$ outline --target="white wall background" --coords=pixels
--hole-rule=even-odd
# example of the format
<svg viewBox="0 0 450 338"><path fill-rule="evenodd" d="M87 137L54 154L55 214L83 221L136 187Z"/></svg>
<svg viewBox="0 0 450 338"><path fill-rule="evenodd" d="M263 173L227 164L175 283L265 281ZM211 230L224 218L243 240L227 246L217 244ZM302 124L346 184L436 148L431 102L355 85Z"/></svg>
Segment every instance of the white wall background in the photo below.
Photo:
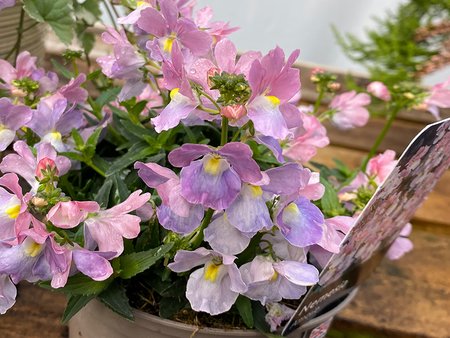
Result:
<svg viewBox="0 0 450 338"><path fill-rule="evenodd" d="M229 21L232 25L241 27L241 29L233 34L231 38L240 51L251 50L258 50L266 52L278 44L287 53L298 48L302 51L299 60L314 63L321 64L345 70L363 72L364 69L347 58L337 44L330 26L335 25L341 33L351 32L361 39L365 36L365 29L375 27L373 17L383 17L387 10L395 10L399 4L406 0L198 0L198 9L208 5L213 8L216 20ZM424 83L433 84L443 80L450 75L450 67L426 79Z"/></svg>

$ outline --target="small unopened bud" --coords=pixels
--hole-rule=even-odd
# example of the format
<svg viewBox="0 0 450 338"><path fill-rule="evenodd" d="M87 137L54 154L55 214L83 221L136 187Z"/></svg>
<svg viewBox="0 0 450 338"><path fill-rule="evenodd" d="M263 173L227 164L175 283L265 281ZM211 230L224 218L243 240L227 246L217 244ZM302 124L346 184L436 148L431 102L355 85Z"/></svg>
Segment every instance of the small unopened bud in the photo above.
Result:
<svg viewBox="0 0 450 338"><path fill-rule="evenodd" d="M367 91L374 96L384 101L390 101L391 99L391 95L388 89L382 82L379 81L375 81L370 83L367 87Z"/></svg>
<svg viewBox="0 0 450 338"><path fill-rule="evenodd" d="M58 176L59 172L54 161L51 159L46 157L40 160L37 166L35 174L39 179L43 179L45 177L50 175L53 176Z"/></svg>
<svg viewBox="0 0 450 338"><path fill-rule="evenodd" d="M320 81L320 77L319 75L324 73L324 70L321 68L314 68L313 70L312 68L310 79L313 83L315 83Z"/></svg>
<svg viewBox="0 0 450 338"><path fill-rule="evenodd" d="M247 112L245 106L238 104L232 104L234 105L229 105L221 108L221 115L231 120L237 120L244 116Z"/></svg>
<svg viewBox="0 0 450 338"><path fill-rule="evenodd" d="M31 201L34 206L39 207L44 207L48 205L48 203L45 199L38 197L33 197Z"/></svg>
<svg viewBox="0 0 450 338"><path fill-rule="evenodd" d="M23 90L16 87L12 86L11 91L11 95L15 97L23 97L27 96L27 93Z"/></svg>
<svg viewBox="0 0 450 338"><path fill-rule="evenodd" d="M213 84L210 78L216 75L220 75L221 69L217 67L211 67L207 72L207 83L210 88Z"/></svg>
<svg viewBox="0 0 450 338"><path fill-rule="evenodd" d="M341 87L341 84L337 82L330 82L327 86L330 91L334 92L338 91Z"/></svg>

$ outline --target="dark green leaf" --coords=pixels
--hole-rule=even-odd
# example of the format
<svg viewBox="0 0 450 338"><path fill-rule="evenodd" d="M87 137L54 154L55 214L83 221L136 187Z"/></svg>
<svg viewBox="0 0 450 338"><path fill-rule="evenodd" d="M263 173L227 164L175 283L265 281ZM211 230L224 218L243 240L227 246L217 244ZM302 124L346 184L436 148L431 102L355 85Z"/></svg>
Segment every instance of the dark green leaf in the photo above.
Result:
<svg viewBox="0 0 450 338"><path fill-rule="evenodd" d="M71 135L75 143L76 147L78 150L82 150L84 145L84 141L82 137L78 131L78 130L74 128L71 132Z"/></svg>
<svg viewBox="0 0 450 338"><path fill-rule="evenodd" d="M342 208L342 207L339 201L336 190L333 187L325 178L321 177L320 182L324 185L325 189L324 195L323 196L321 200L322 211L327 215L330 216L335 216L339 213Z"/></svg>
<svg viewBox="0 0 450 338"><path fill-rule="evenodd" d="M121 179L118 173L117 173L110 176L112 180L117 193L118 201L117 200L118 203L122 202L127 199L130 194L130 192L124 182L122 178Z"/></svg>
<svg viewBox="0 0 450 338"><path fill-rule="evenodd" d="M128 279L146 270L153 265L165 255L172 247L174 243L169 243L153 249L147 251L134 253L126 255L120 257L120 266L121 270L119 276L124 279Z"/></svg>
<svg viewBox="0 0 450 338"><path fill-rule="evenodd" d="M116 280L105 290L97 297L113 311L122 316L130 320L134 320L134 315L127 296L125 288Z"/></svg>
<svg viewBox="0 0 450 338"><path fill-rule="evenodd" d="M246 297L241 295L240 294L236 301L235 305L241 317L248 328L253 328L254 324L252 308L251 300Z"/></svg>
<svg viewBox="0 0 450 338"><path fill-rule="evenodd" d="M112 164L108 170L107 169L106 175L109 176L119 172L133 163L137 161L141 161L145 159L149 156L155 153L155 149L146 143L142 142L133 145L126 154L120 157L115 161ZM151 157L148 161L156 162L165 156L164 154L158 154Z"/></svg>
<svg viewBox="0 0 450 338"><path fill-rule="evenodd" d="M73 32L74 20L72 12L73 12L73 4L71 0L23 0L24 8L28 15L35 20L39 22L45 22L50 25L50 26L62 42L66 44L70 44L73 38Z"/></svg>
<svg viewBox="0 0 450 338"><path fill-rule="evenodd" d="M163 318L169 319L171 318L178 312L186 306L187 302L184 298L164 297L160 300L159 316Z"/></svg>
<svg viewBox="0 0 450 338"><path fill-rule="evenodd" d="M100 204L103 207L108 207L109 199L113 185L113 181L109 178L107 178L104 182L104 183L98 191L94 198L96 202Z"/></svg>
<svg viewBox="0 0 450 338"><path fill-rule="evenodd" d="M108 287L112 280L113 279L108 279L104 281L93 281L90 277L83 275L79 274L69 278L67 284L62 288L56 290L71 295L82 295L86 296L91 295L97 295ZM45 283L42 283L43 287L46 287Z"/></svg>
<svg viewBox="0 0 450 338"><path fill-rule="evenodd" d="M51 59L51 62L54 69L61 75L65 78L67 79L71 79L75 77L73 73L70 71L64 66L54 59Z"/></svg>
<svg viewBox="0 0 450 338"><path fill-rule="evenodd" d="M112 87L102 92L96 100L95 102L101 107L115 100L117 97L121 89L120 87ZM115 108L119 110L121 109Z"/></svg>
<svg viewBox="0 0 450 338"><path fill-rule="evenodd" d="M68 321L80 310L90 301L94 298L95 298L95 295L86 295L88 296L80 295L73 295L75 296L70 296L66 307L63 314L62 319L61 319L63 324L67 324Z"/></svg>

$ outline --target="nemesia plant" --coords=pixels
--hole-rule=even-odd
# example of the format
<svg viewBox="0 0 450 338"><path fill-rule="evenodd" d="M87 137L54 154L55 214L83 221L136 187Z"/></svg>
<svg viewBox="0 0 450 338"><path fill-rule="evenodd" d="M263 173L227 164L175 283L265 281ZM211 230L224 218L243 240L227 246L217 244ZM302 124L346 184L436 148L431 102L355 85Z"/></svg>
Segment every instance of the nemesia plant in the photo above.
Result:
<svg viewBox="0 0 450 338"><path fill-rule="evenodd" d="M228 316L242 317L241 325L251 328L258 324L252 319L262 313L268 324L256 327L263 331L275 331L292 313L292 301L299 300L318 279L319 273L351 228L356 217L395 165L395 153L390 150L376 156L377 149L389 127L388 123L360 168L352 170L340 164L334 169L311 162L319 149L330 144L323 122L328 120L338 128L349 129L365 125L369 118L368 106L372 100L395 112L422 104L435 114L438 107L450 107L448 81L427 91L417 86L401 84L389 88L381 82L371 82L366 90L342 92L335 76L320 69L313 70L311 81L317 85L318 98L314 106L298 105L301 85L298 68L294 67L300 51L287 55L277 46L266 54L251 51L240 55L228 36L237 29L227 23L211 21L211 10L206 8L194 13L191 1L154 0L141 2L126 16L119 19L121 29L107 28L102 35L103 42L112 46L112 53L97 59L98 68L86 75L78 72L78 67L64 69L65 81L37 66L36 59L27 52L20 53L14 64L0 59L0 149L2 153L0 187L0 313L4 313L15 304L17 284L23 280L66 293L69 298L64 322L96 296L120 315L133 319L132 306L169 318L182 318L182 310L212 315L226 326ZM395 260L413 247L407 237L412 226L405 224L405 229L387 254ZM332 99L324 111L324 98Z"/></svg>

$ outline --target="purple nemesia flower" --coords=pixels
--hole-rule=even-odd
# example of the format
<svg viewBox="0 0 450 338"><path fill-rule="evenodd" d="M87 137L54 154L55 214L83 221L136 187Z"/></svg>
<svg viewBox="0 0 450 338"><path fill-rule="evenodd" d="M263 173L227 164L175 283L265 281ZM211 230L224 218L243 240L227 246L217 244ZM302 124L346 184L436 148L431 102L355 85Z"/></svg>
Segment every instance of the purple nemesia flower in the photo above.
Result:
<svg viewBox="0 0 450 338"><path fill-rule="evenodd" d="M201 56L206 54L210 51L212 40L208 33L200 30L193 21L187 18L179 17L179 12L176 3L172 0L159 0L160 12L150 6L142 10L139 18L136 22L137 26L145 32L156 37L151 41L147 42L147 47L150 51L151 57L159 61L158 54L165 53L170 54L174 41L178 41L182 47L187 48L194 56Z"/></svg>
<svg viewBox="0 0 450 338"><path fill-rule="evenodd" d="M37 57L32 57L28 51L24 51L19 54L16 60L16 69L10 63L5 60L0 59L0 79L2 79L4 83L0 83L0 89L5 89L13 91L14 89L12 82L17 79L27 78L31 78L34 71L37 69L36 64Z"/></svg>
<svg viewBox="0 0 450 338"><path fill-rule="evenodd" d="M30 108L26 106L22 105L13 105L8 98L0 98L0 151L3 151L12 143L16 136L16 131L27 124L32 118L32 112Z"/></svg>
<svg viewBox="0 0 450 338"><path fill-rule="evenodd" d="M17 290L14 284L11 280L9 276L5 274L3 275L0 274L0 315L5 314L7 310L11 308L15 303L15 301L17 294Z"/></svg>
<svg viewBox="0 0 450 338"><path fill-rule="evenodd" d="M251 239L256 232L249 233L245 233L241 231L235 226L230 223L226 213L222 213L212 221L204 231L204 238L210 245L213 250L222 254L233 255L240 253L246 249Z"/></svg>
<svg viewBox="0 0 450 338"><path fill-rule="evenodd" d="M127 214L143 206L150 198L150 193L145 193L141 195L142 190L137 190L130 195L125 201L109 209L100 211L88 217L84 222L85 228L85 240L90 244L93 242L97 243L100 252L114 252L113 258L119 256L124 250L123 238L132 239L138 236L140 229L140 223L141 219L138 216Z"/></svg>
<svg viewBox="0 0 450 338"><path fill-rule="evenodd" d="M82 112L73 106L68 108L68 102L65 98L61 98L58 94L41 100L28 126L31 129L41 138L41 142L49 142L59 152L67 151L67 146L63 141L63 137L70 135L73 128L77 129L83 125L84 122Z"/></svg>
<svg viewBox="0 0 450 338"><path fill-rule="evenodd" d="M218 73L225 72L232 74L243 74L247 79L249 74L250 68L253 62L261 57L261 53L252 51L247 52L241 55L237 62L237 48L229 39L224 39L217 43L214 49L214 53L215 63L208 59L202 58L195 61L190 65L188 73L189 78L202 86L205 90L209 92L209 86L208 82L209 70L216 69ZM212 93L213 96L217 96L217 93Z"/></svg>
<svg viewBox="0 0 450 338"><path fill-rule="evenodd" d="M285 321L289 319L293 315L295 311L283 304L279 303L270 303L265 306L268 311L265 317L266 322L270 325L271 332L275 332L280 325Z"/></svg>
<svg viewBox="0 0 450 338"><path fill-rule="evenodd" d="M6 8L13 7L15 5L16 1L17 0L0 0L0 11Z"/></svg>
<svg viewBox="0 0 450 338"><path fill-rule="evenodd" d="M369 116L369 111L364 107L371 103L370 96L365 93L361 93L357 94L355 91L351 91L335 96L330 104L330 108L336 111L332 117L332 122L341 129L347 129L364 126L368 122Z"/></svg>
<svg viewBox="0 0 450 338"><path fill-rule="evenodd" d="M388 89L382 82L378 81L375 81L368 84L367 89L368 92L379 99L385 101L390 101L391 99L391 95Z"/></svg>
<svg viewBox="0 0 450 338"><path fill-rule="evenodd" d="M336 216L331 218L326 219L323 225L323 234L321 240L315 245L309 247L310 254L314 256L320 266L323 267L327 264L333 253L340 253L340 245L345 236L351 229L355 223L355 219L351 217L347 216Z"/></svg>
<svg viewBox="0 0 450 338"><path fill-rule="evenodd" d="M413 249L413 244L411 240L407 238L412 232L412 223L407 223L400 233L399 237L395 240L385 255L391 260L396 260L400 258L405 254Z"/></svg>
<svg viewBox="0 0 450 338"><path fill-rule="evenodd" d="M22 193L22 189L19 183L19 179L16 174L9 173L0 177L0 242L4 242L13 243L17 241L17 234L23 230L28 229L30 222L30 215L27 211L27 204Z"/></svg>
<svg viewBox="0 0 450 338"><path fill-rule="evenodd" d="M187 284L186 296L193 310L206 312L212 315L216 315L228 311L235 302L240 293L243 293L248 289L242 279L240 271L234 262L235 256L224 255L201 247L193 251L178 250L174 258L174 262L167 265L171 270L178 273L188 271L197 266L204 265L190 274Z"/></svg>
<svg viewBox="0 0 450 338"><path fill-rule="evenodd" d="M180 184L180 180L174 172L155 163L148 163L136 162L133 168L138 169L138 176L144 181L146 185L157 190L158 194L162 198L162 203L157 209L157 216L160 223L166 229L182 234L186 234L190 233L199 226L204 214L204 208L200 205L195 205L188 202L181 196L180 192L181 188Z"/></svg>
<svg viewBox="0 0 450 338"><path fill-rule="evenodd" d="M221 41L229 35L239 29L239 27L230 27L230 24L227 22L217 21L211 22L213 15L213 11L211 7L207 6L197 11L197 15L195 19L195 22L199 28L206 31L213 38L213 42L216 43Z"/></svg>
<svg viewBox="0 0 450 338"><path fill-rule="evenodd" d="M256 256L253 261L242 265L239 269L241 273L242 277L249 289L243 294L251 299L260 301L264 305L270 302L278 302L284 299L299 299L306 291L306 286L313 285L318 282L319 271L312 265L295 261L282 261L276 262L268 256Z"/></svg>
<svg viewBox="0 0 450 338"><path fill-rule="evenodd" d="M185 144L171 152L168 157L170 163L176 167L183 167L180 174L181 190L181 195L189 202L195 204L201 204L205 207L220 210L228 208L237 196L241 190L242 181L251 184L257 185L263 178L258 165L252 158L252 152L249 146L243 143L231 142L216 150L206 145L194 144Z"/></svg>
<svg viewBox="0 0 450 338"><path fill-rule="evenodd" d="M62 95L70 103L74 103L79 104L83 103L87 100L88 94L87 90L80 86L86 81L86 74L79 74L76 78L72 78L67 84L61 87L57 92Z"/></svg>
<svg viewBox="0 0 450 338"><path fill-rule="evenodd" d="M102 69L102 71L107 77L126 80L126 82L118 96L119 101L122 101L138 95L143 91L146 85L142 80L143 74L139 68L145 64L145 60L138 54L133 46L128 40L124 31L117 32L112 28L108 27L106 32L102 33L102 39L105 43L113 46L114 55L108 55L97 58L97 62Z"/></svg>
<svg viewBox="0 0 450 338"><path fill-rule="evenodd" d="M281 233L281 232L278 228L272 232L267 233L261 238L266 242L261 242L260 245L261 249L269 253L269 246L268 241L270 244L271 248L277 257L282 260L295 261L303 263L307 262L307 248L301 248L290 244Z"/></svg>
<svg viewBox="0 0 450 338"><path fill-rule="evenodd" d="M0 170L4 173L14 173L22 177L30 184L32 192L36 192L39 185L39 183L36 179L36 169L40 161L45 158L50 159L54 161L58 170L60 176L62 176L68 172L71 167L71 163L69 159L63 156L58 156L55 150L50 143L41 143L36 146L37 156L34 155L28 145L23 141L18 141L14 144L13 148L16 153L12 153L5 156L0 164Z"/></svg>
<svg viewBox="0 0 450 338"><path fill-rule="evenodd" d="M299 54L298 50L294 51L285 62L285 55L281 48L277 47L259 60L255 60L252 64L250 69L248 78L250 86L252 90L252 95L247 105L248 115L249 119L253 121L256 130L266 136L270 136L276 139L286 139L290 134L289 129L297 126L302 123L297 108L288 101L295 96L300 89L300 83L299 70L291 67Z"/></svg>
<svg viewBox="0 0 450 338"><path fill-rule="evenodd" d="M427 98L426 98L424 102L428 110L436 119L440 119L439 108L450 108L450 76L447 80L442 83L437 84L432 87Z"/></svg>
<svg viewBox="0 0 450 338"><path fill-rule="evenodd" d="M184 58L178 45L175 41L172 50L172 59L170 60L165 59L162 66L162 69L164 77L164 86L170 90L170 95L171 101L160 113L157 117L151 119L156 131L159 132L170 129L177 126L182 120L188 118L191 112L193 112L199 103L195 98L188 80L186 74L184 67Z"/></svg>

